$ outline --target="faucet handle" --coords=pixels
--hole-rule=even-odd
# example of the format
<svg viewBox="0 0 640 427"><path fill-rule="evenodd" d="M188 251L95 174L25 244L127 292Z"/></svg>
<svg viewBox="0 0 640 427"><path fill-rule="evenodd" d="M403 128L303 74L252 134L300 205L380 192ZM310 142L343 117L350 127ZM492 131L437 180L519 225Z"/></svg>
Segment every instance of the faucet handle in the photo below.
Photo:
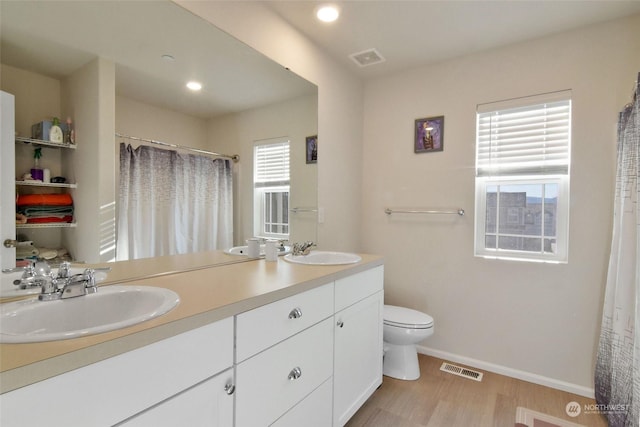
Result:
<svg viewBox="0 0 640 427"><path fill-rule="evenodd" d="M22 278L25 279L31 278L36 276L36 271L35 267L36 261L34 260L30 260L28 265L23 268L23 273Z"/></svg>
<svg viewBox="0 0 640 427"><path fill-rule="evenodd" d="M97 290L95 278L95 270L89 268L84 270L84 276L86 281L85 288L87 289L87 293L93 293L97 292Z"/></svg>
<svg viewBox="0 0 640 427"><path fill-rule="evenodd" d="M62 261L58 267L57 278L68 278L70 275L70 262L66 261Z"/></svg>

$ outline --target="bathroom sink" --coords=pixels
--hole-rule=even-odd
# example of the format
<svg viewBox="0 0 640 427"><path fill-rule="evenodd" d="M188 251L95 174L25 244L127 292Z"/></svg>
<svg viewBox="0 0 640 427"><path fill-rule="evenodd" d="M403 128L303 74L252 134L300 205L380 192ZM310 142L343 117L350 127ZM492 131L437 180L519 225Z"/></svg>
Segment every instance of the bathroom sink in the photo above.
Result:
<svg viewBox="0 0 640 427"><path fill-rule="evenodd" d="M24 289L20 289L20 287L13 284L15 280L19 280L24 272L20 271L8 273L0 273L0 297L5 298L21 296L32 294L37 294L41 292L40 287L31 287ZM97 284L105 280L107 276L107 271L95 270L95 280ZM70 270L70 275L80 274L84 272L85 268L71 267ZM57 269L52 269L56 272L57 272Z"/></svg>
<svg viewBox="0 0 640 427"><path fill-rule="evenodd" d="M248 246L239 246L233 247L229 249L224 250L224 253L231 255L247 256ZM285 245L283 251L279 251L278 254L280 256L288 254L291 252L291 246ZM265 256L265 245L260 245L260 256Z"/></svg>
<svg viewBox="0 0 640 427"><path fill-rule="evenodd" d="M307 255L297 255L289 254L284 257L285 260L294 263L310 265L333 265L352 264L360 261L361 257L356 254L343 252L319 251L312 251Z"/></svg>
<svg viewBox="0 0 640 427"><path fill-rule="evenodd" d="M80 297L50 301L40 301L36 298L7 303L0 305L0 343L26 343L69 339L111 331L140 323L165 314L174 308L179 302L179 296L169 289L145 286L122 286L115 285L100 287L97 292Z"/></svg>

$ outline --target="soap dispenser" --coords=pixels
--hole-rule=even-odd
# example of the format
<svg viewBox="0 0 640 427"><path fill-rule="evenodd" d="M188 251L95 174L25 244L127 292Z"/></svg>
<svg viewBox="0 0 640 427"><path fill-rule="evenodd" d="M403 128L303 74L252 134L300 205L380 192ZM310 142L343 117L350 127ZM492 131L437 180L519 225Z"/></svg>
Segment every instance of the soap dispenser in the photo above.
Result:
<svg viewBox="0 0 640 427"><path fill-rule="evenodd" d="M62 143L63 141L63 133L60 124L59 120L56 116L55 118L54 116L52 125L50 129L49 138L49 142Z"/></svg>

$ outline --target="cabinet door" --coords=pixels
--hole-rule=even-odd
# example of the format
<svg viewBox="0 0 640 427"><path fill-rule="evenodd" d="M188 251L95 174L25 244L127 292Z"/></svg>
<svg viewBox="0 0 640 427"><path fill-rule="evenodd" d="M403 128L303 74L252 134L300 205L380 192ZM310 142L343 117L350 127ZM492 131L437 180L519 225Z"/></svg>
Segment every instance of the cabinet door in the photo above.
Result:
<svg viewBox="0 0 640 427"><path fill-rule="evenodd" d="M3 190L0 193L0 242L4 242L6 239L15 240L16 236L15 221L15 188L12 184L15 180L15 127L14 96L5 92L0 92L0 182ZM0 268L11 268L15 267L16 255L15 247L6 248L4 245L0 247Z"/></svg>
<svg viewBox="0 0 640 427"><path fill-rule="evenodd" d="M205 427L229 427L233 425L233 408L234 404L233 379L233 369L229 369L216 376L197 385L145 411L118 425L125 427L172 427L176 426Z"/></svg>
<svg viewBox="0 0 640 427"><path fill-rule="evenodd" d="M334 372L334 426L343 426L372 394L382 382L383 291L380 291L335 314L335 349Z"/></svg>

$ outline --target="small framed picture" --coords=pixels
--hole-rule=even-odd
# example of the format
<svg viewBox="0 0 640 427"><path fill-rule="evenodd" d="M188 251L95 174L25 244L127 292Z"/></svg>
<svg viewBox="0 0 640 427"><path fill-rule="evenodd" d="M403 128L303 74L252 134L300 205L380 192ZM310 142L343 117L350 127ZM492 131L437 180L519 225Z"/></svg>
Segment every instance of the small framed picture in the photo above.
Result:
<svg viewBox="0 0 640 427"><path fill-rule="evenodd" d="M317 135L313 135L315 136L310 136L306 137L306 163L309 164L317 163L317 159L318 139Z"/></svg>
<svg viewBox="0 0 640 427"><path fill-rule="evenodd" d="M434 117L415 119L415 133L414 152L417 153L443 151L444 137L444 116Z"/></svg>

